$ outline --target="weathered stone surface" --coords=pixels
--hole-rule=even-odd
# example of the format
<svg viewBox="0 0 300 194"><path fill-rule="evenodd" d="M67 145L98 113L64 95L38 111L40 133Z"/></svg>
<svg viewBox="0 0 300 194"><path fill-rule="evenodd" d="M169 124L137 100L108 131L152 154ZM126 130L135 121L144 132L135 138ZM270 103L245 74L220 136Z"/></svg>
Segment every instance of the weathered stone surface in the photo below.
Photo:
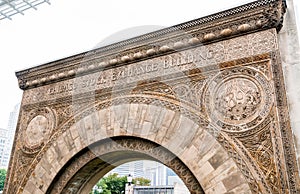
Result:
<svg viewBox="0 0 300 194"><path fill-rule="evenodd" d="M130 161L142 159L157 160L173 169L182 179L192 193L296 193L298 188L298 171L289 118L277 33L281 30L283 15L286 10L285 1L277 0L260 0L237 8L163 30L152 34L123 42L93 51L88 54L79 55L17 73L20 85L24 92L16 139L5 190L6 193L71 193L83 193L91 189L92 185L115 165Z"/></svg>

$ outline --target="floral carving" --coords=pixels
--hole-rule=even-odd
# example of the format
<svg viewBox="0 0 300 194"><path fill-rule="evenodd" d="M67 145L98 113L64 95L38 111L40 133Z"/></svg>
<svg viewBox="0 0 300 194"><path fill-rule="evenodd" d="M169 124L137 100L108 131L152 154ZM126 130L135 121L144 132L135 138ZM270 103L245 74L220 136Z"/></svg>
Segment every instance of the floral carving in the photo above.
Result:
<svg viewBox="0 0 300 194"><path fill-rule="evenodd" d="M271 139L270 123L266 125L268 126L263 127L262 131L255 133L250 136L239 138L239 139L248 150L251 156L253 157L263 173L273 193L280 193L280 189L281 187L279 178L278 180L279 174L276 165L274 150Z"/></svg>
<svg viewBox="0 0 300 194"><path fill-rule="evenodd" d="M240 121L248 118L256 113L258 108L262 101L260 92L258 88L255 83L247 79L240 78L236 78L231 80L225 81L217 90L215 97L215 110L217 111L227 119L236 121Z"/></svg>
<svg viewBox="0 0 300 194"><path fill-rule="evenodd" d="M272 89L264 75L254 69L243 67L236 67L222 71L215 76L208 82L204 97L204 104L209 117L210 117L211 121L217 124L223 129L227 131L241 131L248 130L259 124L268 114L272 105L273 98L271 94Z"/></svg>
<svg viewBox="0 0 300 194"><path fill-rule="evenodd" d="M44 116L40 115L38 115L31 120L25 132L25 143L30 146L34 146L38 145L42 142L44 137L47 136L49 124L49 120Z"/></svg>
<svg viewBox="0 0 300 194"><path fill-rule="evenodd" d="M74 123L98 110L120 103L150 104L166 108L185 116L196 122L200 128L206 130L217 139L235 162L242 172L254 193L296 193L298 175L290 127L281 65L275 28L280 30L285 9L285 1L277 0L260 0L243 6L143 36L118 43L86 53L81 54L17 73L20 87L25 90L22 103L21 118L18 125L15 147L4 193L22 193L28 179L34 175L37 165L45 158L45 153L61 134L69 129ZM142 76L131 78L138 83L134 89L130 88L130 97L121 97L128 86L127 82L120 87L114 84L121 84L109 79L112 83L106 83L104 78L118 68L129 66L140 66L144 64L157 65L156 71L147 78ZM99 87L87 87L72 96L73 80L78 75L81 79L93 80L97 72L104 76L98 80ZM273 107L276 116L274 129L269 128L269 116ZM169 165L185 175L186 169L177 161L175 166ZM72 161L75 167L71 173L77 173L80 162ZM146 146L138 144L133 145L130 140L128 148ZM200 190L195 180L195 191ZM67 182L60 181L61 186ZM174 48L180 48L179 52ZM40 126L37 130L34 126Z"/></svg>

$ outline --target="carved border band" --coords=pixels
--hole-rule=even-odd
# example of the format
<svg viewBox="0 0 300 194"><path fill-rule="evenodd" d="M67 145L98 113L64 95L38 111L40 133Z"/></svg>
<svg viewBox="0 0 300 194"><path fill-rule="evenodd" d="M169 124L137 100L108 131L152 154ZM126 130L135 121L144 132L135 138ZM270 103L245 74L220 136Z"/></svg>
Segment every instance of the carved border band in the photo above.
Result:
<svg viewBox="0 0 300 194"><path fill-rule="evenodd" d="M274 28L279 31L282 25L283 16L286 10L286 5L285 0L260 0L245 5L212 15L165 29L121 42L88 52L37 67L18 72L16 74L19 80L19 85L21 89L26 89L51 83L72 78L75 76L82 75L95 71L101 71L105 69L113 68L117 65L124 65L168 53L203 44L206 44L220 40L232 38L236 36Z"/></svg>
<svg viewBox="0 0 300 194"><path fill-rule="evenodd" d="M178 53L167 54L161 57L146 60L120 67L116 67L113 69L109 69L97 72L90 71L90 74L83 76L77 76L67 80L62 81L58 83L53 83L45 86L41 86L24 91L23 101L23 105L41 102L47 100L53 100L67 96L76 95L82 93L111 88L115 90L119 87L124 87L130 83L135 84L141 80L154 79L173 79L172 74L178 74L178 76L185 76L184 72L198 68L206 71L213 66L239 59L251 56L255 56L264 53L268 53L274 51L277 47L277 38L274 29L247 35L242 38L236 38L208 45L177 52Z"/></svg>
<svg viewBox="0 0 300 194"><path fill-rule="evenodd" d="M14 171L9 172L10 191L22 192L29 178L49 147L66 131L78 121L97 111L119 104L140 104L164 107L188 118L207 131L217 140L233 159L246 179L253 193L296 193L298 172L294 149L291 141L292 137L290 126L280 57L276 32L280 30L286 7L285 0L260 0L239 7L155 32L40 66L17 72L20 88L24 90L18 133L15 144L15 151L10 166ZM25 175L19 178L19 174Z"/></svg>

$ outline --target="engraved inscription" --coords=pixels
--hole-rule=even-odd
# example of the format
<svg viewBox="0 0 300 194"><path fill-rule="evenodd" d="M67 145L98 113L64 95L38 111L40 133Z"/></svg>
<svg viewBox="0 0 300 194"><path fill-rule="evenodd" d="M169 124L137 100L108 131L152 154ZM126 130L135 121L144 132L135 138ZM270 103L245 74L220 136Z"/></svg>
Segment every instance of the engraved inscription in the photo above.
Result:
<svg viewBox="0 0 300 194"><path fill-rule="evenodd" d="M260 0L255 2L213 15L101 48L19 72L17 74L20 88L24 90L19 120L4 193L54 193L85 192L92 183L95 177L104 173L103 167L109 167L127 159L122 156L114 158L115 152L120 152L132 159L148 155L153 159L159 160L176 171L193 193L295 193L299 190L297 182L298 170L289 118L277 35L283 24L283 16L286 11L286 0ZM107 162L98 157L104 155L115 163ZM172 153L177 156L179 160L174 160ZM184 136L184 142L176 141Z"/></svg>
<svg viewBox="0 0 300 194"><path fill-rule="evenodd" d="M32 88L30 92L26 91L24 93L23 105L43 101L52 100L81 93L89 92L106 88L113 88L117 86L123 87L128 84L137 82L142 80L155 79L165 79L172 74L180 74L180 76L185 76L184 71L200 68L204 68L221 63L237 59L241 57L239 47L233 46L238 38L232 39L198 47L146 60L137 62L123 66L92 73L83 76L79 75L74 78L59 82L35 88ZM276 43L276 39L270 30L252 34L245 36L245 41L249 43L251 51L245 55L256 53L266 53L274 50L273 46L260 48L258 52L256 47L252 47L253 44L258 44L257 41L258 34L260 34L270 42Z"/></svg>
<svg viewBox="0 0 300 194"><path fill-rule="evenodd" d="M82 78L81 77L75 78L74 82L68 81L61 84L55 84L55 86L48 89L47 94L51 96L73 92L78 93L82 92L87 89L89 90L100 89L113 86L117 83L125 83L137 81L143 79L148 79L163 75L166 75L170 73L179 72L200 66L207 65L204 61L213 59L216 53L211 50L203 48L194 50L197 52L185 51L178 53L169 55L156 59L150 59L146 61L142 62L123 67L116 68L113 70L107 70L89 75Z"/></svg>

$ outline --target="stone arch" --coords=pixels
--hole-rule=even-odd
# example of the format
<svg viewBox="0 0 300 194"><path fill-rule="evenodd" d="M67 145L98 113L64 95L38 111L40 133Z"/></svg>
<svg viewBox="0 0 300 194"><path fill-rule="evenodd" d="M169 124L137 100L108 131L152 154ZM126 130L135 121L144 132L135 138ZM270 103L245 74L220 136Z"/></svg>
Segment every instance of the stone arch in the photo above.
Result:
<svg viewBox="0 0 300 194"><path fill-rule="evenodd" d="M110 104L98 109L93 107L93 111L87 111L78 116L76 121L59 134L56 139L49 142L49 146L31 174L24 188L24 193L44 193L48 190L58 173L62 171L68 163L76 158L76 154L83 152L87 149L93 150L93 145L102 140L120 137L129 137L140 138L160 146L161 148L166 149L180 160L190 171L206 193L223 193L227 192L240 193L251 193L250 187L243 173L234 160L216 139L205 127L186 116L183 109L179 112L165 106L160 106L155 103L143 103L135 101L123 101L118 104ZM127 110L119 115L115 114L122 110ZM161 158L152 157L153 159L162 160ZM64 174L70 176L70 172Z"/></svg>
<svg viewBox="0 0 300 194"><path fill-rule="evenodd" d="M65 166L57 175L48 189L47 194L66 193L88 193L100 178L115 167L124 163L144 159L156 161L162 163L171 168L172 168L188 187L192 193L203 193L203 190L193 174L185 165L182 161L166 149L159 145L144 139L127 136L120 136L113 138L102 140L94 144L88 149L84 149L69 161Z"/></svg>
<svg viewBox="0 0 300 194"><path fill-rule="evenodd" d="M281 29L286 7L286 0L260 0L252 3L201 18L90 51L17 72L19 87L24 90L19 118L4 193L44 194L60 171L79 153L104 139L123 137L141 138L159 145L174 154L193 174L206 193L250 193L249 187L253 193L297 193L299 189L298 170L284 83L278 40L278 33ZM226 91L232 85L236 98ZM72 110L74 100L78 102L78 110ZM114 98L120 100L115 105ZM238 104L237 108L231 109Z"/></svg>

